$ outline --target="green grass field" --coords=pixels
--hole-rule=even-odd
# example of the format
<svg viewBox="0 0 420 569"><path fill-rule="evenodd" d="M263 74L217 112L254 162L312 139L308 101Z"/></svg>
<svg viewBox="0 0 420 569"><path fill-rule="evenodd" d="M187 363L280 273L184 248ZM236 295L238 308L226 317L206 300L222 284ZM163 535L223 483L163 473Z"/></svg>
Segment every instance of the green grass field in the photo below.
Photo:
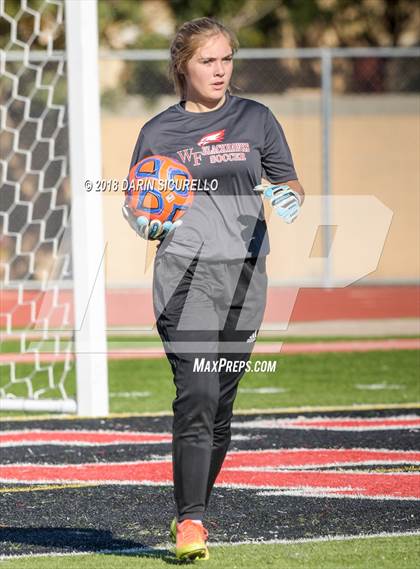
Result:
<svg viewBox="0 0 420 569"><path fill-rule="evenodd" d="M419 382L418 371L419 355L413 351L388 351L390 352L336 353L278 356L256 356L252 359L269 359L277 361L277 369L275 373L247 373L241 381L234 409L259 409L296 406L325 406L385 403L383 404L415 402L419 400ZM123 361L111 361L109 367L111 402L111 412L123 412L170 411L175 392L168 362L163 360ZM364 385L379 384L399 385L399 389L361 389L356 386ZM287 390L276 393L264 393L241 391L243 390L270 387ZM120 393L145 391L150 393L150 397L121 397Z"/></svg>
<svg viewBox="0 0 420 569"><path fill-rule="evenodd" d="M241 381L235 405L236 410L241 410L305 406L324 406L370 404L403 404L420 401L420 385L419 381L420 353L414 350L382 351L285 355L254 355L251 361L264 360L276 361L276 373L247 373ZM170 366L166 358L138 360L109 360L110 413L122 413L171 412L171 404L175 394ZM16 364L16 377L24 377L33 372L32 384L35 388L48 384L48 372L45 368L34 373L33 367L27 364ZM74 366L66 380L66 390L69 395L75 394ZM8 391L22 397L27 391L24 383L16 385ZM45 393L45 397L61 397L58 388L51 388ZM301 338L301 341L330 341L345 338ZM63 369L63 363L54 364L54 376L59 377ZM261 393L255 391L262 388L276 388L279 392ZM5 381L7 374L3 373L0 385ZM0 416L10 416L10 412L2 412ZM294 343L299 339L293 338Z"/></svg>
<svg viewBox="0 0 420 569"><path fill-rule="evenodd" d="M406 404L420 401L419 365L420 357L417 351L379 351L352 353L330 353L278 356L253 356L253 360L262 359L277 360L276 373L249 373L242 379L235 406L236 413L240 410L312 406L350 406L358 404ZM218 546L211 548L211 560L204 565L209 568L250 569L255 567L279 569L358 569L371 568L414 569L420 565L419 536L358 539L340 541L254 545ZM109 366L110 406L111 413L171 412L171 404L175 394L170 367L166 359L111 361ZM6 569L65 569L69 568L134 569L157 568L178 563L168 550L140 555L86 555L70 557L37 557L2 561L0 567ZM263 388L278 388L279 392L263 393L252 390ZM18 373L25 374L30 369L24 364L17 366ZM74 391L74 376L72 371L70 378L70 392ZM11 411L1 415L11 416ZM324 338L316 339L320 341L328 341ZM22 418L22 412L15 415ZM309 338L300 338L306 342Z"/></svg>
<svg viewBox="0 0 420 569"><path fill-rule="evenodd" d="M365 336L361 337L347 336L327 336L323 337L315 336L286 336L276 335L266 332L259 335L256 342L269 343L277 342L292 343L301 343L364 340L376 340L389 339L389 336ZM110 334L107 339L109 349L124 349L154 346L160 346L161 342L159 336L155 335L116 335ZM54 344L49 341L37 340L28 338L25 343L25 349L30 351L37 348L45 351L54 349ZM5 340L0 342L0 353L19 353L21 350L21 345L19 341L15 340ZM60 341L62 342L62 347L68 348L70 342L70 338L63 336ZM415 335L393 335L392 339L403 338L419 338Z"/></svg>
<svg viewBox="0 0 420 569"><path fill-rule="evenodd" d="M252 569L259 568L286 569L416 569L420 563L419 536L405 536L405 537L356 539L340 541L296 543L292 544L271 544L220 546L211 548L210 561L194 563L194 566L205 567L209 569ZM190 563L178 562L169 551L159 550L151 554L134 555L90 555L49 558L44 557L26 558L3 561L0 565L2 569L157 569L174 565L193 565Z"/></svg>

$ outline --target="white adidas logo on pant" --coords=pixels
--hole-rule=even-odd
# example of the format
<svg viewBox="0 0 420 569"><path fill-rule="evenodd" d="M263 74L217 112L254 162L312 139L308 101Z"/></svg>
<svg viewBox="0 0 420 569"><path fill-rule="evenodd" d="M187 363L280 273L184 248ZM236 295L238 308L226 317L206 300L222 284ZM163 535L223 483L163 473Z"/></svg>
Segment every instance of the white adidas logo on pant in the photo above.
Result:
<svg viewBox="0 0 420 569"><path fill-rule="evenodd" d="M254 342L256 339L257 335L257 331L256 329L246 341L248 343Z"/></svg>

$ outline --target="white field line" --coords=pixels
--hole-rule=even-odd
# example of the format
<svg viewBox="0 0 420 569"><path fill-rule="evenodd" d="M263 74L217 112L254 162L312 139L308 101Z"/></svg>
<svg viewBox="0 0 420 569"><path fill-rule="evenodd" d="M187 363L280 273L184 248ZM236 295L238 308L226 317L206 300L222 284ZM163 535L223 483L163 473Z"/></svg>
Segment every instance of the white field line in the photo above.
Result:
<svg viewBox="0 0 420 569"><path fill-rule="evenodd" d="M420 529L419 531L397 532L384 532L371 534L325 536L310 538L263 540L255 540L220 542L209 542L209 547L226 547L244 545L265 545L278 544L289 545L307 543L342 541L361 539L383 538L420 536ZM168 549L173 550L173 543L166 548L158 548L148 547L142 548L114 549L104 549L81 552L77 551L34 554L6 555L0 555L0 561L22 558L51 557L79 556L107 554L126 555L149 553L153 553L157 554L162 553L168 553Z"/></svg>
<svg viewBox="0 0 420 569"><path fill-rule="evenodd" d="M273 486L267 485L253 486L248 484L234 483L217 483L214 488L257 490L258 495L269 495L296 496L353 500L406 501L418 501L419 497L413 496L402 497L400 496L378 495L374 496L358 493L354 489L352 494L341 494L338 492L344 488L334 488L334 493L318 492L312 487L303 486L299 487L281 489L273 488ZM49 479L45 481L38 481L35 483L39 485L58 486L78 487L107 486L158 486L173 487L173 482L168 480L158 482L150 480L142 480L141 482L128 480L92 480L86 482L75 479L66 481L64 486L62 479ZM35 491L35 487L29 490L26 488L34 484L31 480L4 479L0 478L0 483L6 484L25 485L24 491ZM1 494L7 494L8 492L1 489ZM406 475L410 473L401 473L401 475ZM14 494L14 487L12 491Z"/></svg>
<svg viewBox="0 0 420 569"><path fill-rule="evenodd" d="M377 383L379 384L356 384L353 386L357 389L362 390L398 390L402 389L404 390L407 388L403 385L397 384Z"/></svg>
<svg viewBox="0 0 420 569"><path fill-rule="evenodd" d="M236 421L233 416L232 427L239 429L272 429L313 430L350 431L364 431L391 430L414 429L418 427L414 425L399 424L376 424L381 421L392 421L396 422L407 421L420 421L419 415L414 414L409 414L379 418L381 417L354 417L350 416L332 417L321 415L307 418L303 417L263 419L252 419L248 421ZM363 422L362 426L348 425L339 425L338 422L353 422Z"/></svg>
<svg viewBox="0 0 420 569"><path fill-rule="evenodd" d="M261 409L254 408L248 409L235 409L235 415L283 414L307 412L314 412L372 410L403 409L420 409L420 401L392 404L379 403L377 404L356 404L352 405L310 406L280 407ZM44 421L48 419L61 420L72 420L91 419L94 417L63 414L64 415L50 414L32 416L17 416L9 415L0 417L0 424L7 421L20 422L29 422ZM110 413L105 416L98 416L93 418L100 419L127 418L146 417L172 417L171 411L159 411L157 412L131 413Z"/></svg>
<svg viewBox="0 0 420 569"><path fill-rule="evenodd" d="M239 387L238 390L242 393L266 394L279 393L284 393L289 391L289 389L285 388L268 387L252 388L243 388Z"/></svg>
<svg viewBox="0 0 420 569"><path fill-rule="evenodd" d="M111 398L121 398L142 397L150 397L152 393L149 391L135 391L131 392L110 392L110 394L109 394Z"/></svg>
<svg viewBox="0 0 420 569"><path fill-rule="evenodd" d="M414 530L416 531L400 532L383 532L375 534L346 535L328 536L323 536L311 538L284 539L264 540L251 540L232 542L221 542L209 543L209 545L220 547L234 545L254 545L259 544L263 545L272 544L295 544L315 542L346 541L346 540L363 539L376 538L391 537L420 536L420 530Z"/></svg>

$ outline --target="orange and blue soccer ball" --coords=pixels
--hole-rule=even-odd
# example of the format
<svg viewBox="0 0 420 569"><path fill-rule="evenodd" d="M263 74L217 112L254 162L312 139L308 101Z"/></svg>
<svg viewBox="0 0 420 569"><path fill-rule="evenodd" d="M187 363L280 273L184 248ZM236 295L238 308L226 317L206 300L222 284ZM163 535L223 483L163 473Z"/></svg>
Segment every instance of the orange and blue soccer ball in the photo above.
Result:
<svg viewBox="0 0 420 569"><path fill-rule="evenodd" d="M186 166L171 158L161 155L153 155L143 159L131 168L128 179L129 186L126 192L125 203L136 217L143 216L150 220L158 219L163 223L167 221L175 222L182 217L193 202L194 194L191 188L193 178Z"/></svg>

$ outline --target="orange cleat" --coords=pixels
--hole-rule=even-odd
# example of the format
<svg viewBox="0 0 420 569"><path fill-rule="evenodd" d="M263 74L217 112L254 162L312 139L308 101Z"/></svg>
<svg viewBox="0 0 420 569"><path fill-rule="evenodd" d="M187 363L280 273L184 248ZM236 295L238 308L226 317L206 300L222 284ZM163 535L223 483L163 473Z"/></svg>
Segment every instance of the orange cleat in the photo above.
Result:
<svg viewBox="0 0 420 569"><path fill-rule="evenodd" d="M200 524L195 523L193 520L187 519L180 523L176 523L176 519L171 522L171 536L173 540L174 526L176 524L176 547L175 551L177 559L204 560L209 560L209 554L206 542L208 538L208 531Z"/></svg>
<svg viewBox="0 0 420 569"><path fill-rule="evenodd" d="M176 518L173 518L170 525L170 536L172 543L176 543L177 522ZM208 531L204 526L204 539L207 543L208 539Z"/></svg>

